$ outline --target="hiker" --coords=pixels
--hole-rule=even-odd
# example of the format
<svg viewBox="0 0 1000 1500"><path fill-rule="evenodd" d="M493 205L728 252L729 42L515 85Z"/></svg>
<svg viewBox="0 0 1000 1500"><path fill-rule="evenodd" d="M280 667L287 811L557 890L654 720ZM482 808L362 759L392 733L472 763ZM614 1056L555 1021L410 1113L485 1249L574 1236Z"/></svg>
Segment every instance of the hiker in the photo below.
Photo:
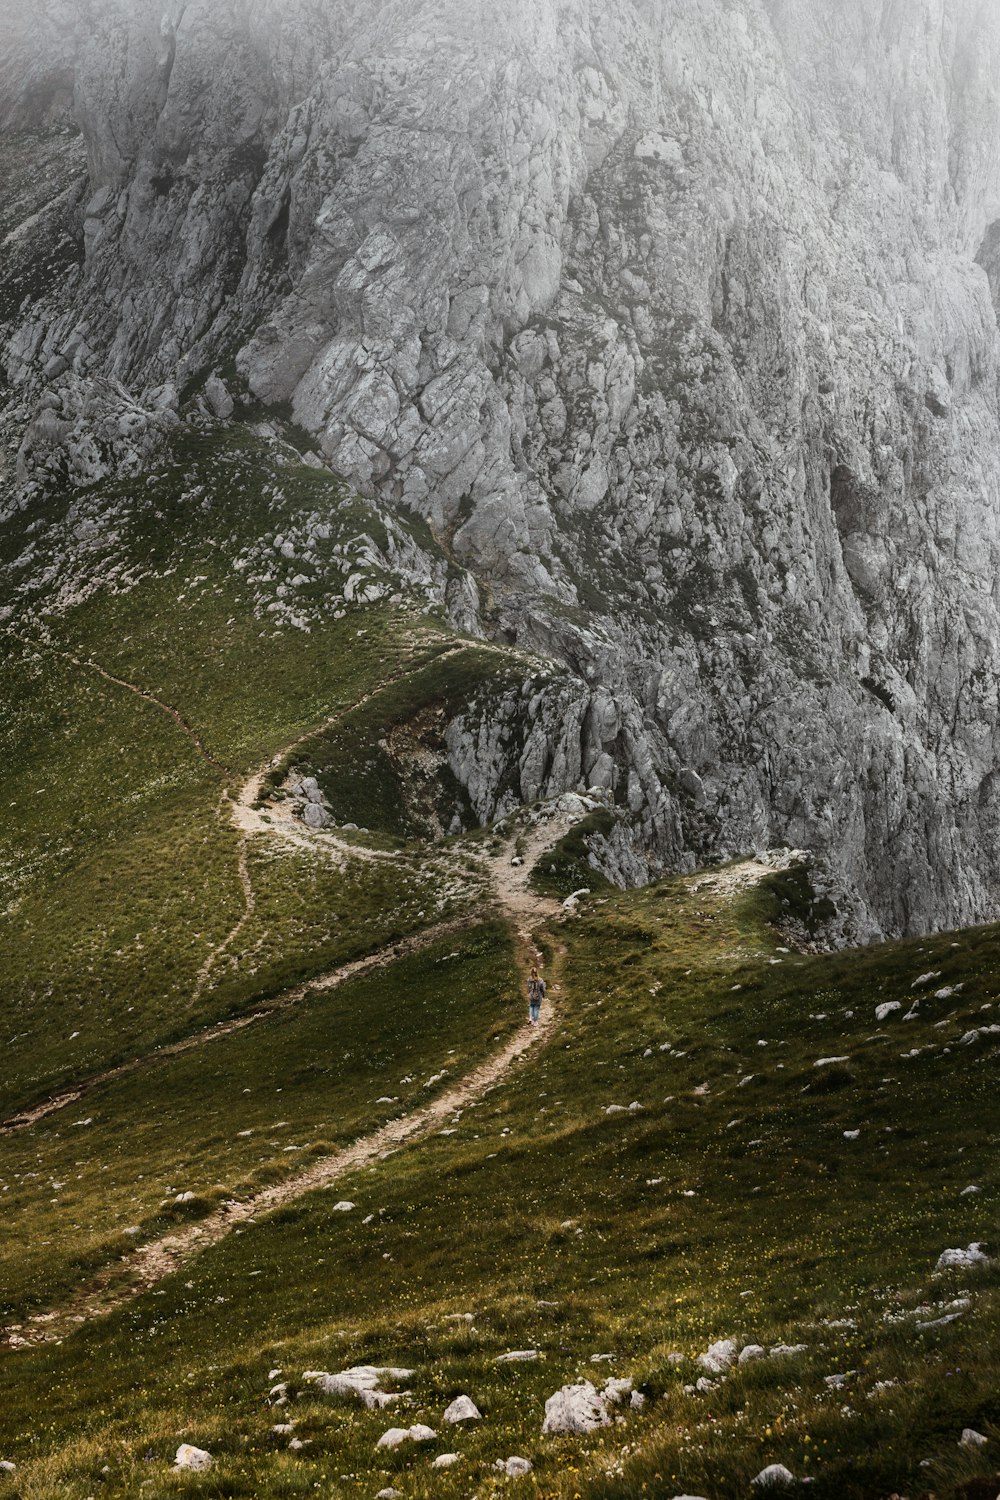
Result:
<svg viewBox="0 0 1000 1500"><path fill-rule="evenodd" d="M537 1025L539 1021L541 1002L545 998L546 990L545 981L539 977L537 968L532 967L528 985L529 1018L531 1025Z"/></svg>

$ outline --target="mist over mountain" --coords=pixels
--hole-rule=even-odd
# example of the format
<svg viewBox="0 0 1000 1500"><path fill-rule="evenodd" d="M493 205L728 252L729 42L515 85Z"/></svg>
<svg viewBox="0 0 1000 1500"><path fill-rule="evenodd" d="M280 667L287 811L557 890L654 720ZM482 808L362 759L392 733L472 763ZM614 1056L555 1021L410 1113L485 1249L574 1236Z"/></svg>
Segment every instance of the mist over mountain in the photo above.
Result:
<svg viewBox="0 0 1000 1500"><path fill-rule="evenodd" d="M283 422L304 433L308 449L388 519L427 523L408 561L459 626L564 663L568 679L524 717L512 699L451 728L451 764L484 818L527 796L604 788L627 818L599 858L621 882L783 844L812 852L837 903L842 937L914 932L996 916L1000 861L997 652L1000 647L1000 13L980 0L616 3L453 0L255 3L44 2L6 7L0 26L3 496L8 512L29 513L50 490L142 475L180 423Z"/></svg>

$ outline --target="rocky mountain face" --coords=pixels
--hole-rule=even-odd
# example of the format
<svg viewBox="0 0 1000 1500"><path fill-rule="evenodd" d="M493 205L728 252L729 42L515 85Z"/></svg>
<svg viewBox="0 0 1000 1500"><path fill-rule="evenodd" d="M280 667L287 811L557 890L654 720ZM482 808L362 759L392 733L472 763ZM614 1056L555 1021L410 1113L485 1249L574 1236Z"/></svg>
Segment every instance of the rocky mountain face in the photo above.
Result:
<svg viewBox="0 0 1000 1500"><path fill-rule="evenodd" d="M458 622L564 661L572 682L537 699L472 711L448 733L454 768L482 797L517 755L524 788L606 787L632 819L618 866L628 877L781 843L811 849L827 863L848 935L864 937L996 916L1000 878L997 655L1000 642L1000 12L979 0L568 0L156 0L19 0L0 22L2 412L6 502L28 506L49 483L87 484L112 471L138 472L165 432L195 410L225 422L265 407L307 430L321 459L388 514L420 516L456 567L440 591Z"/></svg>

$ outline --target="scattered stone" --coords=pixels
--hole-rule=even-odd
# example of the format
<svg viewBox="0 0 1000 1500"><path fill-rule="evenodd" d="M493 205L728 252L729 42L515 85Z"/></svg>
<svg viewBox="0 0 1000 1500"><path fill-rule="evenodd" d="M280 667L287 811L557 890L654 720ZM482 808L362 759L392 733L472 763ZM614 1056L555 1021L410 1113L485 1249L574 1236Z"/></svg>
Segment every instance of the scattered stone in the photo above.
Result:
<svg viewBox="0 0 1000 1500"><path fill-rule="evenodd" d="M610 1424L611 1419L605 1398L589 1381L564 1386L545 1402L545 1416L542 1428L543 1434L588 1432Z"/></svg>
<svg viewBox="0 0 1000 1500"><path fill-rule="evenodd" d="M876 1008L875 1012L876 1020L880 1023L884 1021L893 1013L901 1010L902 1006L901 1002L895 1001L889 1001L879 1004Z"/></svg>
<svg viewBox="0 0 1000 1500"><path fill-rule="evenodd" d="M602 1394L606 1401L612 1404L619 1404L624 1402L625 1398L633 1393L633 1382L631 1378L611 1378L604 1385Z"/></svg>
<svg viewBox="0 0 1000 1500"><path fill-rule="evenodd" d="M7 1460L0 1460L0 1473L9 1475L16 1472L17 1466L14 1462Z"/></svg>
<svg viewBox="0 0 1000 1500"><path fill-rule="evenodd" d="M645 1407L647 1403L647 1397L639 1391L633 1390L630 1395L629 1405L631 1410L638 1412L642 1411Z"/></svg>
<svg viewBox="0 0 1000 1500"><path fill-rule="evenodd" d="M740 1352L738 1362L742 1365L766 1357L766 1349L758 1344L752 1344L744 1347Z"/></svg>
<svg viewBox="0 0 1000 1500"><path fill-rule="evenodd" d="M466 1421L476 1421L482 1419L482 1414L471 1399L463 1394L454 1399L443 1414L442 1420L447 1423L454 1424Z"/></svg>
<svg viewBox="0 0 1000 1500"><path fill-rule="evenodd" d="M400 1382L412 1378L414 1370L393 1367L374 1367L365 1366L351 1368L343 1372L333 1374L321 1371L304 1371L303 1379L315 1383L322 1392L329 1395L355 1395L369 1410L381 1409L396 1403L409 1392L387 1393L380 1389L385 1378Z"/></svg>
<svg viewBox="0 0 1000 1500"><path fill-rule="evenodd" d="M376 1500L403 1500L402 1493L389 1485L376 1493Z"/></svg>
<svg viewBox="0 0 1000 1500"><path fill-rule="evenodd" d="M416 1424L407 1429L397 1428L390 1428L380 1437L376 1444L376 1448L394 1449L399 1446L405 1441L411 1441L420 1443L434 1440L437 1435L434 1430L423 1424Z"/></svg>
<svg viewBox="0 0 1000 1500"><path fill-rule="evenodd" d="M444 1469L449 1468L457 1464L461 1460L461 1455L456 1453L444 1453L436 1457L433 1461L431 1467L434 1469Z"/></svg>
<svg viewBox="0 0 1000 1500"><path fill-rule="evenodd" d="M784 1486L795 1483L795 1477L788 1468L781 1464L771 1464L761 1471L751 1482L753 1486L764 1488Z"/></svg>
<svg viewBox="0 0 1000 1500"><path fill-rule="evenodd" d="M939 1258L936 1265L937 1270L952 1268L962 1268L966 1269L981 1265L989 1264L990 1258L982 1251L980 1242L973 1242L967 1249L953 1248L946 1249Z"/></svg>
<svg viewBox="0 0 1000 1500"><path fill-rule="evenodd" d="M928 1331L944 1327L949 1325L963 1316L963 1312L960 1311L947 1314L933 1320L916 1322L915 1326L918 1331Z"/></svg>
<svg viewBox="0 0 1000 1500"><path fill-rule="evenodd" d="M970 1185L962 1190L960 1196L978 1195L982 1192L982 1188L977 1185Z"/></svg>
<svg viewBox="0 0 1000 1500"><path fill-rule="evenodd" d="M983 1435L971 1428L964 1428L958 1446L974 1449L986 1446L988 1439Z"/></svg>
<svg viewBox="0 0 1000 1500"><path fill-rule="evenodd" d="M710 1346L708 1350L697 1358L696 1362L699 1367L711 1374L722 1374L729 1370L736 1360L739 1353L739 1345L735 1339L727 1338L716 1342Z"/></svg>
<svg viewBox="0 0 1000 1500"><path fill-rule="evenodd" d="M497 1459L494 1464L495 1468L505 1473L507 1477L514 1478L523 1477L532 1472L533 1465L523 1457L511 1456L505 1460Z"/></svg>
<svg viewBox="0 0 1000 1500"><path fill-rule="evenodd" d="M792 1345L780 1344L772 1347L769 1352L772 1357L789 1357L798 1355L807 1352L809 1346L805 1344Z"/></svg>
<svg viewBox="0 0 1000 1500"><path fill-rule="evenodd" d="M173 1468L179 1471L186 1471L201 1472L206 1471L213 1466L213 1459L207 1451L185 1443L178 1447Z"/></svg>
<svg viewBox="0 0 1000 1500"><path fill-rule="evenodd" d="M540 1354L538 1350L533 1349L531 1350L521 1350L511 1351L496 1357L495 1363L520 1362L531 1361L539 1358Z"/></svg>
<svg viewBox="0 0 1000 1500"><path fill-rule="evenodd" d="M356 1206L354 1203L346 1200L339 1200L333 1207L333 1211L338 1212L350 1212L354 1210Z"/></svg>
<svg viewBox="0 0 1000 1500"><path fill-rule="evenodd" d="M814 1062L813 1066L817 1068L848 1063L850 1060L850 1056L832 1056L830 1057L824 1057L819 1059Z"/></svg>

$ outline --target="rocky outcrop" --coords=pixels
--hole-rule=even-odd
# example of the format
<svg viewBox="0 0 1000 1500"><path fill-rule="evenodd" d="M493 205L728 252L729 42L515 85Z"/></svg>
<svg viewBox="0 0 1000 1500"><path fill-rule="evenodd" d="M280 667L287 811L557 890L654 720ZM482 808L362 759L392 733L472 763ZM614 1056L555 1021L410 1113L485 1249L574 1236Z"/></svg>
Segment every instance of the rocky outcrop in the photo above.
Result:
<svg viewBox="0 0 1000 1500"><path fill-rule="evenodd" d="M1000 520L1000 123L991 94L1000 52L1000 15L972 0L819 8L790 0L688 3L414 0L330 7L313 0L91 5L52 0L28 27L13 16L0 82L6 156L45 161L50 187L10 208L25 292L4 306L5 428L19 447L21 488L118 464L121 411L149 437L204 386L217 419L247 396L286 411L313 433L322 458L387 511L416 511L467 574L453 598L464 622L566 662L579 682L571 704L501 704L494 719L469 714L453 733L474 801L583 784L607 785L635 821L643 869L788 843L820 853L850 896L854 934L915 930L997 914L1000 783L997 764ZM33 222L57 223L63 246L39 284L31 282Z"/></svg>

